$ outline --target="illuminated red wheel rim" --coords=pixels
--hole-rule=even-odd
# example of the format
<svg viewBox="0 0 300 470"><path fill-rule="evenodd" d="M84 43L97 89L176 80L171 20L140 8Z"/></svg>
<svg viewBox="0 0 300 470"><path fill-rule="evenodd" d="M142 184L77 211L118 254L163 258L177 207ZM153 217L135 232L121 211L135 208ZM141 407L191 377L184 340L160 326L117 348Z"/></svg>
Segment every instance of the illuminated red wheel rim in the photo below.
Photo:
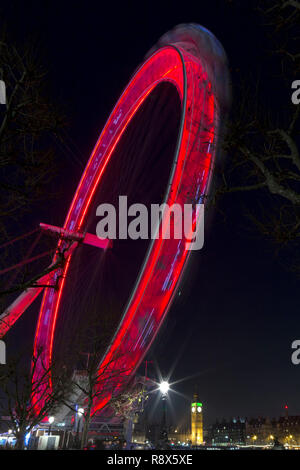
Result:
<svg viewBox="0 0 300 470"><path fill-rule="evenodd" d="M71 231L84 232L87 215L95 192L105 174L105 170L124 131L135 114L154 88L162 82L169 82L176 87L181 103L181 123L174 158L164 202L170 205L176 203L181 205L192 202L201 203L208 190L214 159L219 123L219 109L211 79L205 63L179 45L172 44L159 48L138 69L120 97L99 137L82 176L65 220L64 228ZM190 253L186 246L187 241L184 236L180 240L159 238L152 241L133 291L110 346L106 352L99 367L109 363L126 368L128 379L135 372L153 341L169 308ZM35 372L36 378L41 372L41 367L50 367L53 351L53 343L57 320L60 310L60 303L70 263L73 255L70 255L64 268L55 273L56 279L60 279L57 290L45 289L40 311L35 335L34 352L42 351L42 356ZM96 400L92 413L103 408L109 401L111 397L109 393ZM116 386L121 387L124 380L124 376ZM161 269L167 263L167 269Z"/></svg>

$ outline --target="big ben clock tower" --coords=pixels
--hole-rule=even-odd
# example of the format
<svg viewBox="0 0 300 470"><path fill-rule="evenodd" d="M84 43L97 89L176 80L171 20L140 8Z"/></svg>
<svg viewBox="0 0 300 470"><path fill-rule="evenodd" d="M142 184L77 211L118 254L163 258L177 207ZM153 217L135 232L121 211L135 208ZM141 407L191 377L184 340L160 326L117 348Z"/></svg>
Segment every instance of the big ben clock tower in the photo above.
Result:
<svg viewBox="0 0 300 470"><path fill-rule="evenodd" d="M202 407L202 403L199 402L198 395L199 394L195 393L193 398L193 402L191 404L191 437L192 445L199 445L203 444L203 420Z"/></svg>

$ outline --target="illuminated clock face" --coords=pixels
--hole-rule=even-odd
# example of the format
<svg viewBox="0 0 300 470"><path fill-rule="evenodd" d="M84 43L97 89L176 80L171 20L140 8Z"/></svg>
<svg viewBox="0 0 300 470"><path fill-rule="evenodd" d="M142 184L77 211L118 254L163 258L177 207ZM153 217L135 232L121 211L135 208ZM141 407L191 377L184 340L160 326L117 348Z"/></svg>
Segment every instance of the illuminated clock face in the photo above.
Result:
<svg viewBox="0 0 300 470"><path fill-rule="evenodd" d="M202 409L199 405L197 408L198 413L199 412L203 411L202 410Z"/></svg>
<svg viewBox="0 0 300 470"><path fill-rule="evenodd" d="M192 407L192 411L193 413L197 410L196 409L195 407Z"/></svg>

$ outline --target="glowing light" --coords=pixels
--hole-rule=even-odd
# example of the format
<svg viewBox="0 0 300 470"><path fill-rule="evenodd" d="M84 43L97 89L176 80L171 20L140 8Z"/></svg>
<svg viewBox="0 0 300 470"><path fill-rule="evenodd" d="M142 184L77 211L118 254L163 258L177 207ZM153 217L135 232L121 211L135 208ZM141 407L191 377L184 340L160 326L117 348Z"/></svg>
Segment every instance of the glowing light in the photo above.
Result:
<svg viewBox="0 0 300 470"><path fill-rule="evenodd" d="M25 441L24 439L25 445L26 446L27 446L29 442L29 440L31 436L31 432L28 432L25 436Z"/></svg>
<svg viewBox="0 0 300 470"><path fill-rule="evenodd" d="M169 383L166 381L162 381L159 386L159 388L162 394L165 395L167 394L170 388Z"/></svg>
<svg viewBox="0 0 300 470"><path fill-rule="evenodd" d="M54 422L55 418L52 416L51 415L48 419L49 424L52 424Z"/></svg>

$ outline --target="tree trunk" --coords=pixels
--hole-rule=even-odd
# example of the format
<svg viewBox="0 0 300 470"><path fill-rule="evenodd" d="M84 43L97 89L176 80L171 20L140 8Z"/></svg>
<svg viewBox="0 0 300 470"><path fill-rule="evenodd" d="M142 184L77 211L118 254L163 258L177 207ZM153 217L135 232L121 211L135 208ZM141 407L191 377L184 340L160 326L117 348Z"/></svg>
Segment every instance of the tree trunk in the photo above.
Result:
<svg viewBox="0 0 300 470"><path fill-rule="evenodd" d="M18 450L22 450L24 449L25 441L25 433L19 433L17 437L16 438L16 442L15 449Z"/></svg>

